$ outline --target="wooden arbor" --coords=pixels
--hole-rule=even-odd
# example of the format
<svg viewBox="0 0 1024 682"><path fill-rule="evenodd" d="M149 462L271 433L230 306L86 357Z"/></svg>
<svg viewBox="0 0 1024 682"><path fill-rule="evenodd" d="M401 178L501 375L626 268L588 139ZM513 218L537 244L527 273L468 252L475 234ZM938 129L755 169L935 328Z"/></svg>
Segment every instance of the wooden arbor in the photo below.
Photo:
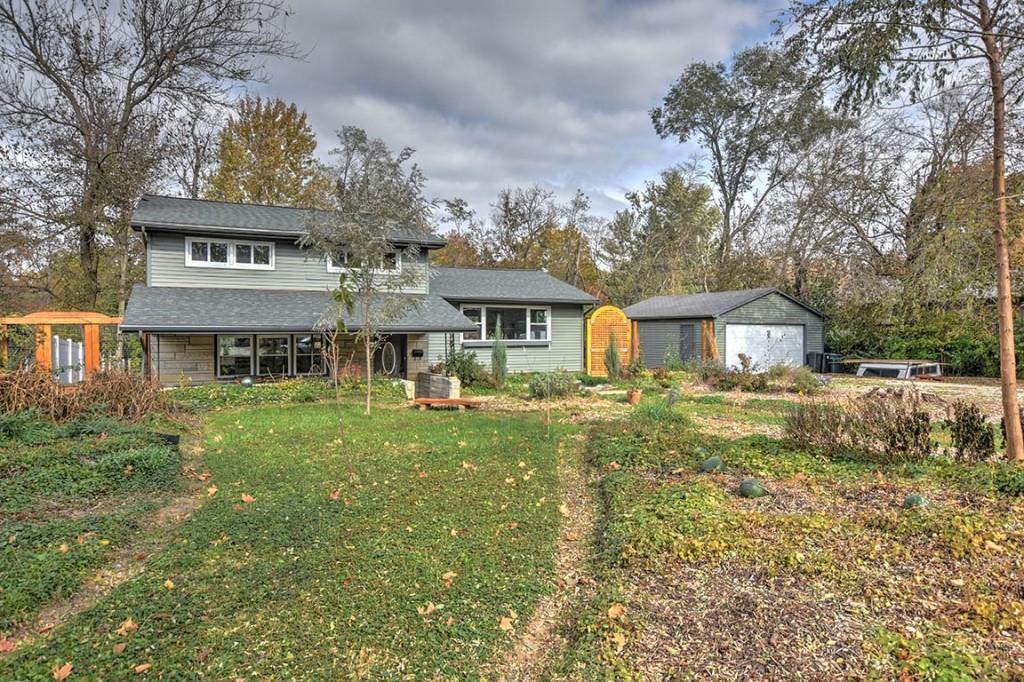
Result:
<svg viewBox="0 0 1024 682"><path fill-rule="evenodd" d="M109 316L100 313L72 311L68 312L40 312L18 317L0 317L0 368L6 367L9 354L7 325L28 325L36 327L36 345L35 354L37 370L49 372L52 368L51 345L53 325L80 325L83 329L85 368L86 377L97 371L100 366L99 326L111 324L116 325L122 323L122 318Z"/></svg>
<svg viewBox="0 0 1024 682"><path fill-rule="evenodd" d="M604 359L611 337L614 333L623 368L628 364L633 356L633 331L629 320L621 309L611 305L603 305L592 311L586 318L586 370L589 375L607 376L607 372Z"/></svg>

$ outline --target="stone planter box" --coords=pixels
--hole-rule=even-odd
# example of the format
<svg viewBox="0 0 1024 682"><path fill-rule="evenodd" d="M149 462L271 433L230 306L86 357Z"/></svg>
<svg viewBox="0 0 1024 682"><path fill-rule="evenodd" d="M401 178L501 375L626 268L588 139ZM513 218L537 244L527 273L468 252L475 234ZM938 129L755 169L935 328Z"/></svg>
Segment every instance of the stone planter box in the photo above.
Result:
<svg viewBox="0 0 1024 682"><path fill-rule="evenodd" d="M428 373L421 373L417 375L415 393L417 398L461 398L461 382L458 378Z"/></svg>

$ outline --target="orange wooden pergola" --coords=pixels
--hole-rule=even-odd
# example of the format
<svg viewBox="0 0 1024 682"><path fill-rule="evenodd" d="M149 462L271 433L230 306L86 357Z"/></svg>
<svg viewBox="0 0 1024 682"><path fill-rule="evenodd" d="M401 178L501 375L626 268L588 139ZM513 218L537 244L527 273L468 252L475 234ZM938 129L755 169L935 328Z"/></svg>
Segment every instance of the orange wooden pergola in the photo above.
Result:
<svg viewBox="0 0 1024 682"><path fill-rule="evenodd" d="M44 311L16 317L0 317L0 368L6 367L9 351L7 326L12 325L28 325L36 328L36 370L49 372L52 368L51 353L52 325L80 325L83 329L84 353L84 369L87 377L98 370L100 366L100 325L119 325L123 318L92 312L69 311L61 312Z"/></svg>

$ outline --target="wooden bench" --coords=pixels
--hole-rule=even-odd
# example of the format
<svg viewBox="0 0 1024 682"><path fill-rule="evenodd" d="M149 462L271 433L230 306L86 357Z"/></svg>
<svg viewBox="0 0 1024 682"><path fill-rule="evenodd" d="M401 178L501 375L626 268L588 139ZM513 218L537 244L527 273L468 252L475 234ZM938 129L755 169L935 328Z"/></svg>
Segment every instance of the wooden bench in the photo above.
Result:
<svg viewBox="0 0 1024 682"><path fill-rule="evenodd" d="M478 408L482 403L482 401L459 398L416 398L413 403L421 410L425 410L429 408L450 409L457 409L462 412L467 408Z"/></svg>

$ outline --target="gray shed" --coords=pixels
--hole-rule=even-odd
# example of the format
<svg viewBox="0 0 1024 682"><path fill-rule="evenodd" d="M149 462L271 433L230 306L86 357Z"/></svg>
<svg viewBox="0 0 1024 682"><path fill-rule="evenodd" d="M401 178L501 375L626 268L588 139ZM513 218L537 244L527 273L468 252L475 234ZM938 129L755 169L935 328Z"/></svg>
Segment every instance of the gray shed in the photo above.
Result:
<svg viewBox="0 0 1024 682"><path fill-rule="evenodd" d="M674 362L703 362L718 361L728 366L740 366L740 353L750 358L756 367L763 368L776 364L807 365L809 353L821 353L824 349L823 318L818 311L775 288L756 289L688 295L657 296L637 303L623 310L634 323L637 345L648 367L663 367Z"/></svg>

